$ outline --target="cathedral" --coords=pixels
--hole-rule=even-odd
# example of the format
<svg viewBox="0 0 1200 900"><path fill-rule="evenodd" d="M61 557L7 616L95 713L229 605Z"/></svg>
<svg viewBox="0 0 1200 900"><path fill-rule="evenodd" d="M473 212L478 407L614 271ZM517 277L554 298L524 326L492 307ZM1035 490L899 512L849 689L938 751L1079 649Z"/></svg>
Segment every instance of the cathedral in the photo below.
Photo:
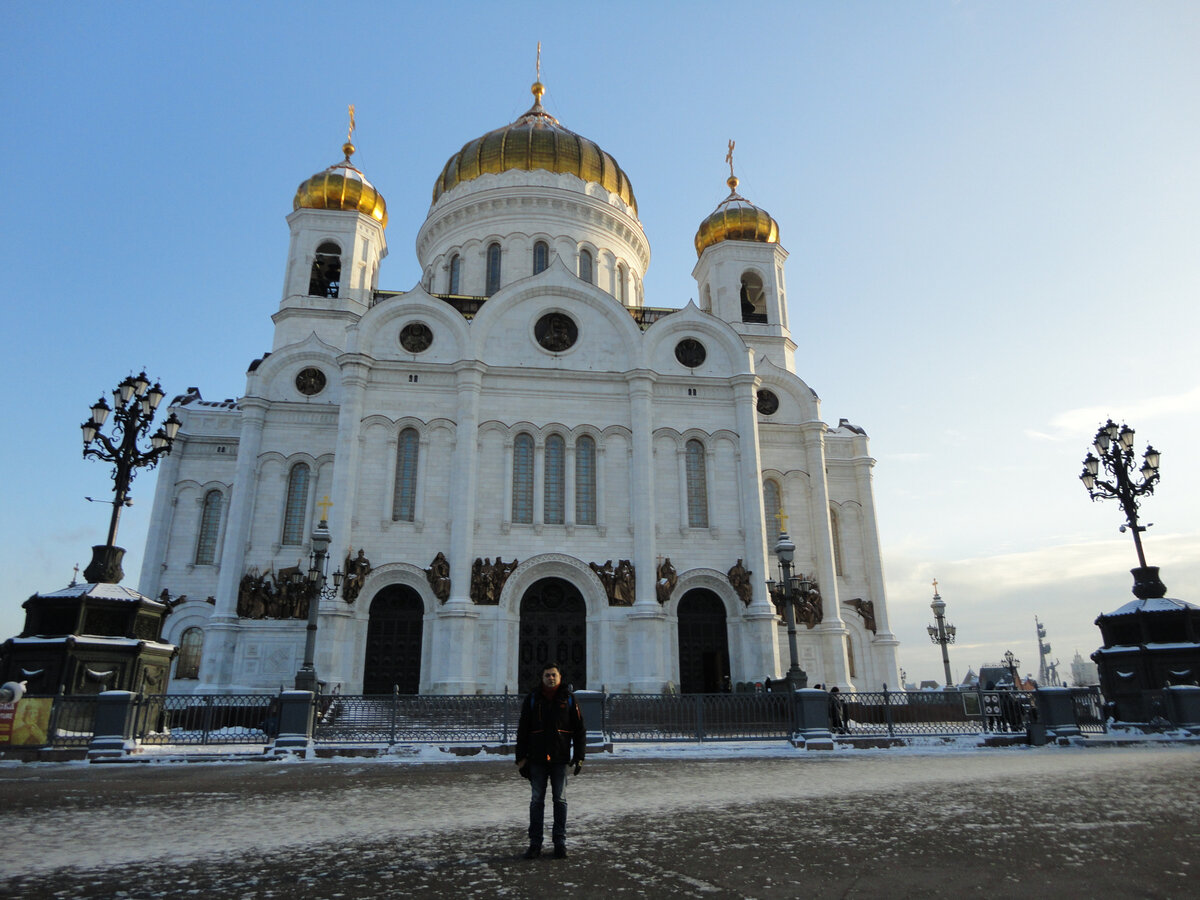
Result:
<svg viewBox="0 0 1200 900"><path fill-rule="evenodd" d="M779 223L739 194L731 156L727 193L695 233L697 298L682 309L649 306L642 290L651 252L630 178L598 144L565 128L543 105L540 78L526 114L463 145L433 177L431 203L415 243L422 279L408 291L379 289L389 213L382 194L353 163L349 137L342 160L299 184L289 217L290 246L270 351L249 365L243 397L213 403L193 387L172 402L183 428L159 473L139 589L171 606L163 637L181 648L171 671L171 692L271 692L290 687L304 659L309 606L316 603L315 669L323 690L347 693L497 693L527 688L547 660L558 660L573 687L624 692L713 692L781 677L791 660L781 598L766 582L778 578L774 548L783 529L796 545L794 568L813 586L798 611L797 652L810 683L864 690L898 685L897 642L889 627L867 435L843 418L835 428L822 421L817 394L796 372ZM329 578L323 592L307 585L316 531L329 536Z"/></svg>

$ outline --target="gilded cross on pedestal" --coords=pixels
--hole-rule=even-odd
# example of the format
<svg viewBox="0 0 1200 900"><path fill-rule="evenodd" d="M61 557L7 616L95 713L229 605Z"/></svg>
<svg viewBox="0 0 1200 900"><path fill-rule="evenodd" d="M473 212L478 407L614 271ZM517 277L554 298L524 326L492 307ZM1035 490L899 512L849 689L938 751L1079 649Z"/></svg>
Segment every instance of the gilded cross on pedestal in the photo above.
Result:
<svg viewBox="0 0 1200 900"><path fill-rule="evenodd" d="M329 499L328 495L325 495L322 500L315 505L321 509L321 523L327 523L327 515L328 509L334 505Z"/></svg>

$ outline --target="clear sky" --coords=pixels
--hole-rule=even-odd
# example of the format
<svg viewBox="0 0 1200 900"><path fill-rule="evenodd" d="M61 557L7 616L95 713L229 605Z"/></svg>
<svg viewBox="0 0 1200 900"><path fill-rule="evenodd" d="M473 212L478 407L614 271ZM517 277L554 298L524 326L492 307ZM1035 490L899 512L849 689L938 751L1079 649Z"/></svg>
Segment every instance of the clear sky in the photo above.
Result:
<svg viewBox="0 0 1200 900"><path fill-rule="evenodd" d="M560 3L40 3L9 7L0 46L0 138L9 169L0 233L8 258L5 426L0 638L20 632L25 597L65 586L105 536L111 499L108 467L80 459L80 423L99 394L143 367L173 395L194 384L207 400L240 396L248 363L269 348L286 259L290 202L299 182L340 159L348 103L357 104L356 163L387 198L390 220L381 288L407 290L420 278L413 247L437 173L462 144L528 109L538 39L549 111L614 155L631 179L654 255L645 283L647 305L681 306L694 296L695 228L726 194L726 142L733 137L741 193L777 218L786 250L798 373L819 393L826 422L847 418L870 434L891 621L909 679L941 678L940 654L925 634L934 577L960 636L950 655L956 677L1011 650L1036 673L1035 613L1063 666L1100 644L1093 618L1128 601L1135 554L1115 503L1091 503L1076 477L1096 427L1108 416L1127 421L1162 452L1162 485L1144 504L1148 561L1161 567L1170 595L1200 603L1200 369L1195 356L1200 329L1200 5L1193 2L611 3L581 7ZM155 475L141 474L117 541L129 549L126 584L136 585Z"/></svg>

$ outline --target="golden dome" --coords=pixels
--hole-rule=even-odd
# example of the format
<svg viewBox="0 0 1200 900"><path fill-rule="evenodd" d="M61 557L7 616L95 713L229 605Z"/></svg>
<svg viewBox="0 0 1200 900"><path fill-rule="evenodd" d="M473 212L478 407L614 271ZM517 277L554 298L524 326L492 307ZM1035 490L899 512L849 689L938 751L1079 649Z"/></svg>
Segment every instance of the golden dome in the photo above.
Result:
<svg viewBox="0 0 1200 900"><path fill-rule="evenodd" d="M747 201L736 192L739 181L732 175L727 181L731 193L700 225L695 237L695 248L699 257L707 247L726 240L752 241L776 244L779 240L778 224L768 213Z"/></svg>
<svg viewBox="0 0 1200 900"><path fill-rule="evenodd" d="M375 219L385 228L387 223L386 204L383 197L350 161L350 157L355 151L354 145L348 141L343 147L345 159L301 183L293 200L293 210L303 208L355 211Z"/></svg>
<svg viewBox="0 0 1200 900"><path fill-rule="evenodd" d="M458 184L470 181L484 174L494 174L512 170L542 170L575 175L582 180L597 184L617 195L637 213L637 205L629 179L613 158L593 142L561 126L556 118L545 111L541 103L544 87L539 80L531 88L535 98L534 106L513 123L492 131L466 144L447 163L433 186L432 202Z"/></svg>

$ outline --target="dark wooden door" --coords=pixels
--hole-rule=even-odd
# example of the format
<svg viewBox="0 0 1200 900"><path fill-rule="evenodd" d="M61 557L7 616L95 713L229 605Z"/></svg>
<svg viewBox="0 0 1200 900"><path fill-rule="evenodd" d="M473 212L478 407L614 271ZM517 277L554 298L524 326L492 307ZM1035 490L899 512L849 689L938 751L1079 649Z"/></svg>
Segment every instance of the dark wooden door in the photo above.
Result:
<svg viewBox="0 0 1200 900"><path fill-rule="evenodd" d="M547 578L537 582L528 589L522 599L519 640L518 690L527 691L539 681L543 667L551 661L563 667L564 681L576 689L586 689L586 604L577 588L569 582L558 578Z"/></svg>
<svg viewBox="0 0 1200 900"><path fill-rule="evenodd" d="M712 693L722 691L729 672L728 636L725 607L719 597L709 590L695 589L681 597L678 610L678 633L681 693Z"/></svg>
<svg viewBox="0 0 1200 900"><path fill-rule="evenodd" d="M423 618L423 604L413 588L401 585L389 585L377 593L370 606L365 656L363 694L391 694L395 685L403 694L418 694L420 685Z"/></svg>

